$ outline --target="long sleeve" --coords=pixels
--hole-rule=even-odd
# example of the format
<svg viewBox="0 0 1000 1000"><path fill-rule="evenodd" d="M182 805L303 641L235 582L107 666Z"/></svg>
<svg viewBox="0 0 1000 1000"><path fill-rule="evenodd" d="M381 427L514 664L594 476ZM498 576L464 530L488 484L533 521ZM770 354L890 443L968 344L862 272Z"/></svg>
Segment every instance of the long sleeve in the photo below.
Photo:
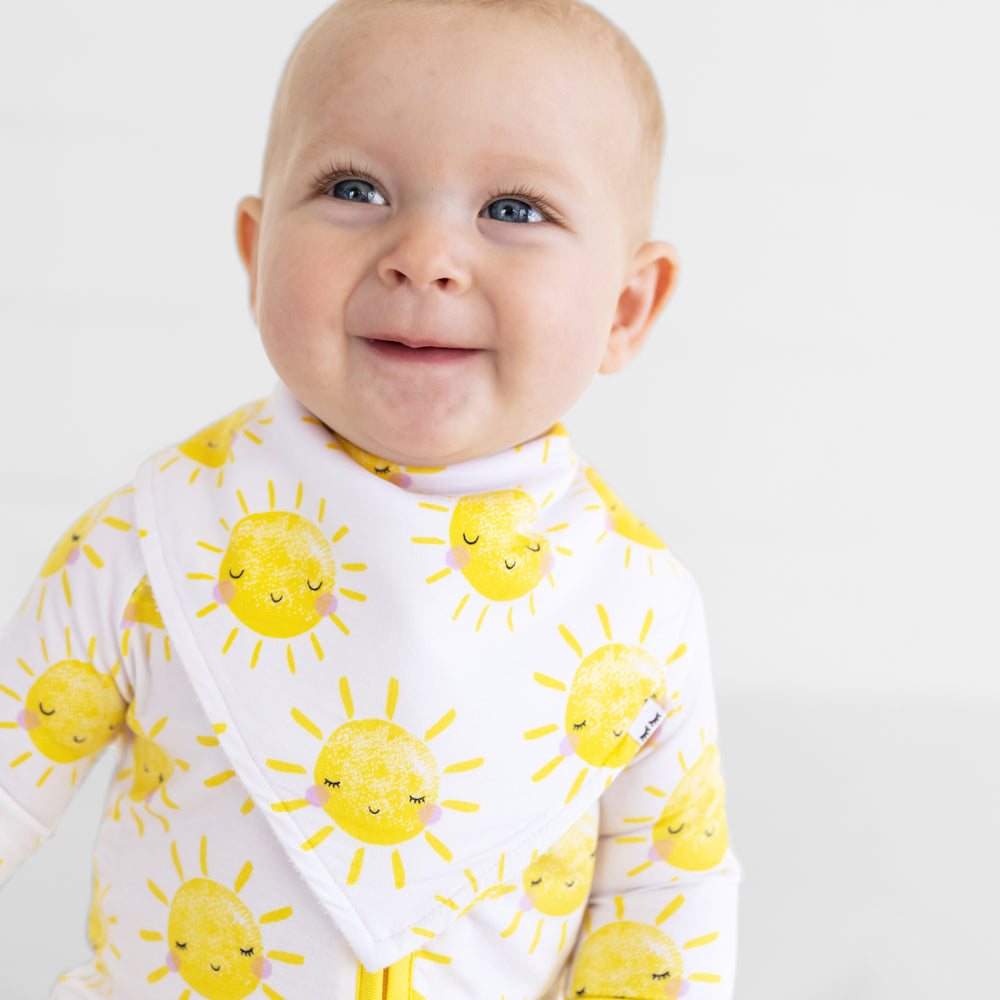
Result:
<svg viewBox="0 0 1000 1000"><path fill-rule="evenodd" d="M566 997L627 997L637 1000L684 997L726 1000L732 996L735 959L738 864L728 847L724 788L716 739L716 717L701 600L696 587L692 585L692 598L681 625L675 666L685 666L671 677L683 678L670 693L669 716L658 733L603 796L593 889L575 951L566 990Z"/></svg>
<svg viewBox="0 0 1000 1000"><path fill-rule="evenodd" d="M69 528L52 551L21 607L0 636L0 884L9 878L20 862L50 833L73 792L101 752L121 737L132 692L131 674L123 653L123 626L127 628L131 594L142 575L130 490L102 500Z"/></svg>

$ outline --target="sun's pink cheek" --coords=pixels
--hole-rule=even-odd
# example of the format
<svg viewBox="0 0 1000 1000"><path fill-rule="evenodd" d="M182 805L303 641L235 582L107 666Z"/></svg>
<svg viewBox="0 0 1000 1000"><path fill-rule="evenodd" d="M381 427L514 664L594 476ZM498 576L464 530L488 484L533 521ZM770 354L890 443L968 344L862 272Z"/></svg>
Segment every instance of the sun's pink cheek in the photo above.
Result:
<svg viewBox="0 0 1000 1000"><path fill-rule="evenodd" d="M674 843L670 838L665 838L655 841L649 851L649 859L654 861L658 858L667 861L674 847Z"/></svg>
<svg viewBox="0 0 1000 1000"><path fill-rule="evenodd" d="M236 592L236 584L230 579L222 579L214 589L213 595L218 602L227 605L234 599Z"/></svg>
<svg viewBox="0 0 1000 1000"><path fill-rule="evenodd" d="M442 814L442 810L436 803L428 802L417 813L419 821L425 826L434 824L439 820Z"/></svg>
<svg viewBox="0 0 1000 1000"><path fill-rule="evenodd" d="M17 719L19 725L29 732L36 728L40 725L40 720L36 712L30 709L26 709L18 712Z"/></svg>
<svg viewBox="0 0 1000 1000"><path fill-rule="evenodd" d="M321 617L330 614L335 613L337 606L337 600L334 594L327 593L323 593L316 598L314 606L315 613Z"/></svg>
<svg viewBox="0 0 1000 1000"><path fill-rule="evenodd" d="M270 977L272 971L271 962L262 956L258 956L251 964L251 971L258 979L263 980Z"/></svg>
<svg viewBox="0 0 1000 1000"><path fill-rule="evenodd" d="M468 565L471 560L471 553L469 549L463 546L452 546L446 556L446 562L449 567L459 570L464 570Z"/></svg>
<svg viewBox="0 0 1000 1000"><path fill-rule="evenodd" d="M553 562L553 554L548 548L542 555L539 569L540 575L544 576L549 570Z"/></svg>

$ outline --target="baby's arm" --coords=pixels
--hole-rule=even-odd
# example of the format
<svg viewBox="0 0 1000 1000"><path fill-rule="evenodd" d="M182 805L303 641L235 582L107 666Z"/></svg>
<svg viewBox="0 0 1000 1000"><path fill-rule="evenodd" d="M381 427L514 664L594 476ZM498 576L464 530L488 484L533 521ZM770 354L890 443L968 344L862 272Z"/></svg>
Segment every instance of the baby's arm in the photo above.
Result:
<svg viewBox="0 0 1000 1000"><path fill-rule="evenodd" d="M675 674L685 679L671 690L674 708L653 745L645 747L603 796L593 891L571 965L566 995L593 998L627 996L643 1000L684 997L726 1000L732 996L735 960L738 863L729 851L723 787L716 744L716 718L700 594L692 583L692 598L680 633L687 670Z"/></svg>
<svg viewBox="0 0 1000 1000"><path fill-rule="evenodd" d="M123 652L123 626L128 626L130 596L143 574L131 491L111 496L91 509L64 534L42 568L25 601L0 636L0 884L9 878L20 862L48 836L72 794L102 751L122 734L132 693L131 669Z"/></svg>

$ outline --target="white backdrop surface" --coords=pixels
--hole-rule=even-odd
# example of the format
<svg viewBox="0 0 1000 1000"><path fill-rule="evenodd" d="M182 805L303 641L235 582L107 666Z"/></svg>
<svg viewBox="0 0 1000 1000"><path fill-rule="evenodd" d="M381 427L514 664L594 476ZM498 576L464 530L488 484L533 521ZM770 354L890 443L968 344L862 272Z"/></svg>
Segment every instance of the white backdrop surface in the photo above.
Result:
<svg viewBox="0 0 1000 1000"><path fill-rule="evenodd" d="M739 999L984 997L994 979L985 958L996 933L997 743L1000 673L994 625L1000 605L997 460L1000 237L1000 146L996 126L998 16L985 3L875 0L643 2L596 2L634 37L658 74L668 115L668 144L655 234L676 244L683 264L678 290L641 357L627 372L597 382L566 419L578 446L700 578L709 613L734 843L745 866ZM256 338L231 228L239 196L256 190L271 98L283 63L303 27L326 5L312 0L178 0L170 5L53 0L0 7L0 538L0 619L13 613L55 539L94 500L128 480L145 456L270 389L274 380ZM93 771L53 837L0 893L0 997L43 1000L60 972L88 957L89 860L112 763L107 758Z"/></svg>

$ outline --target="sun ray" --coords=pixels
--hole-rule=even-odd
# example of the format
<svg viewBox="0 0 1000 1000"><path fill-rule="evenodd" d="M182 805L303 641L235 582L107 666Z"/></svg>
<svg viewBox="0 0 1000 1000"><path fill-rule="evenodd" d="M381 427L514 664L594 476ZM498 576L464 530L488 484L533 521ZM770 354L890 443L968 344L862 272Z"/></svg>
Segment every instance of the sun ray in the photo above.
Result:
<svg viewBox="0 0 1000 1000"><path fill-rule="evenodd" d="M234 777L236 772L232 769L228 769L204 780L203 783L206 787L216 787L228 781Z"/></svg>
<svg viewBox="0 0 1000 1000"><path fill-rule="evenodd" d="M529 950L529 954L533 954L540 942L544 918L538 919L538 921L534 937Z"/></svg>
<svg viewBox="0 0 1000 1000"><path fill-rule="evenodd" d="M563 692L567 691L566 685L561 681L555 678L536 672L533 675L535 681L545 687Z"/></svg>
<svg viewBox="0 0 1000 1000"><path fill-rule="evenodd" d="M577 656L582 659L584 654L581 645L565 625L560 624L558 628L560 634ZM536 680L538 676L536 673Z"/></svg>
<svg viewBox="0 0 1000 1000"><path fill-rule="evenodd" d="M450 809L456 811L468 813L476 812L480 809L480 804L463 801L453 800L446 800L439 803L442 808Z"/></svg>
<svg viewBox="0 0 1000 1000"><path fill-rule="evenodd" d="M204 877L208 879L207 866L207 836L203 835L201 839L199 856L200 862L200 868Z"/></svg>
<svg viewBox="0 0 1000 1000"><path fill-rule="evenodd" d="M399 690L399 682L395 677L391 677L389 681L386 706L386 716L391 722L395 712Z"/></svg>
<svg viewBox="0 0 1000 1000"><path fill-rule="evenodd" d="M394 849L391 856L391 861L394 878L394 884L397 889L403 888L405 884L405 873L400 854L398 849Z"/></svg>
<svg viewBox="0 0 1000 1000"><path fill-rule="evenodd" d="M347 884L352 885L356 883L361 873L364 859L364 847L359 847L355 852L350 867L347 878Z"/></svg>
<svg viewBox="0 0 1000 1000"><path fill-rule="evenodd" d="M589 768L582 768L578 774L566 797L564 804L568 804L576 795L579 791L586 777L589 772Z"/></svg>
<svg viewBox="0 0 1000 1000"><path fill-rule="evenodd" d="M352 719L354 715L354 708L348 680L347 676L341 676L339 683L339 690L347 718Z"/></svg>
<svg viewBox="0 0 1000 1000"><path fill-rule="evenodd" d="M322 732L318 726L307 717L299 710L293 707L291 711L292 718L304 729L317 739L321 741L323 740Z"/></svg>
<svg viewBox="0 0 1000 1000"><path fill-rule="evenodd" d="M246 861L240 871L234 884L234 892L239 893L250 877L253 871L253 866L250 861Z"/></svg>
<svg viewBox="0 0 1000 1000"><path fill-rule="evenodd" d="M609 643L613 641L613 640L609 617L605 608L601 605L597 605L596 608L604 634Z"/></svg>
<svg viewBox="0 0 1000 1000"><path fill-rule="evenodd" d="M444 861L449 862L453 861L453 855L449 848L437 838L428 830L424 830L424 836L426 841L437 853Z"/></svg>
<svg viewBox="0 0 1000 1000"><path fill-rule="evenodd" d="M300 845L303 850L310 850L315 848L333 832L335 828L332 826L327 826L319 830Z"/></svg>
<svg viewBox="0 0 1000 1000"><path fill-rule="evenodd" d="M679 910L685 900L684 895L678 895L667 905L655 919L656 926L661 924Z"/></svg>
<svg viewBox="0 0 1000 1000"><path fill-rule="evenodd" d="M258 919L258 923L262 924L275 922L284 920L292 916L293 910L291 906L285 906L261 915Z"/></svg>
<svg viewBox="0 0 1000 1000"><path fill-rule="evenodd" d="M448 765L443 770L444 774L458 773L475 769L483 765L485 759L481 757Z"/></svg>
<svg viewBox="0 0 1000 1000"><path fill-rule="evenodd" d="M160 900L164 905L169 906L169 901L163 892L151 880L147 880L147 884L150 890L156 898Z"/></svg>
<svg viewBox="0 0 1000 1000"><path fill-rule="evenodd" d="M425 732L424 741L428 742L445 730L453 722L456 717L456 713L454 709L450 709L447 713Z"/></svg>
<svg viewBox="0 0 1000 1000"><path fill-rule="evenodd" d="M680 644L666 660L665 665L669 665L677 660L687 652L686 644Z"/></svg>
<svg viewBox="0 0 1000 1000"><path fill-rule="evenodd" d="M558 731L560 727L553 723L528 731L524 733L524 738L530 740L540 738L551 734Z"/></svg>

